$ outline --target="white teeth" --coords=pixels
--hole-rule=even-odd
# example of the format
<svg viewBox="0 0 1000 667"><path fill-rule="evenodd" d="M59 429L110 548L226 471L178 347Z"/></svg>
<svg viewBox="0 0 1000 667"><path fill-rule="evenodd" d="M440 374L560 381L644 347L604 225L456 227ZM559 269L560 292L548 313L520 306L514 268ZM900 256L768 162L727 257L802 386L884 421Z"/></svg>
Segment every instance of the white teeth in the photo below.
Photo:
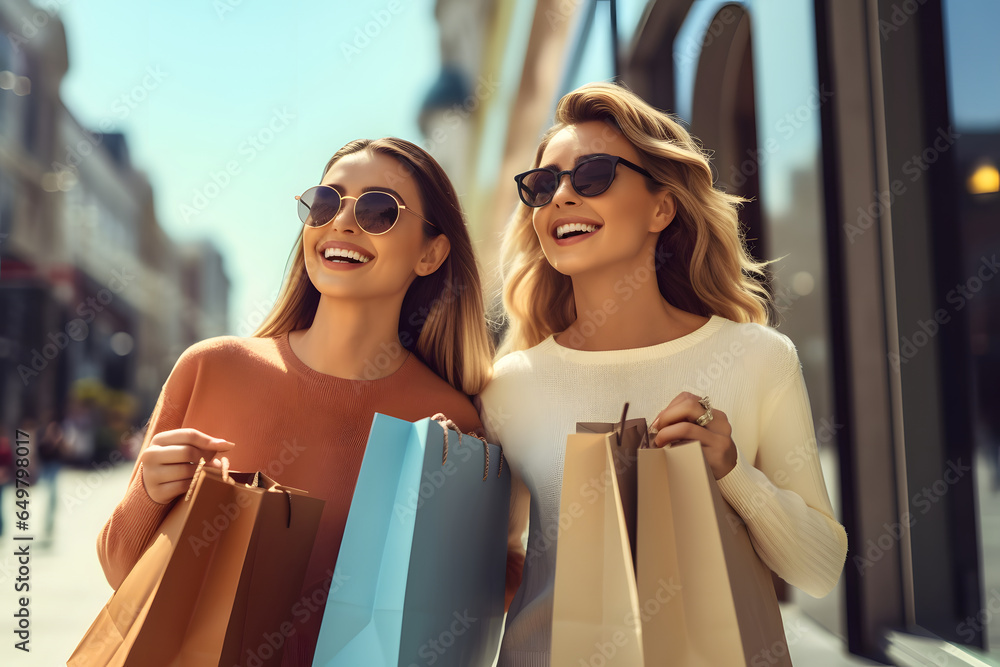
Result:
<svg viewBox="0 0 1000 667"><path fill-rule="evenodd" d="M571 223L559 226L556 230L556 237L560 239L564 238L566 234L573 232L583 232L588 233L596 231L599 227L597 225L578 223Z"/></svg>
<svg viewBox="0 0 1000 667"><path fill-rule="evenodd" d="M327 259L338 257L348 259L352 259L362 263L366 263L371 260L371 257L362 254L356 251L346 250L348 249L330 247L324 250L324 257Z"/></svg>

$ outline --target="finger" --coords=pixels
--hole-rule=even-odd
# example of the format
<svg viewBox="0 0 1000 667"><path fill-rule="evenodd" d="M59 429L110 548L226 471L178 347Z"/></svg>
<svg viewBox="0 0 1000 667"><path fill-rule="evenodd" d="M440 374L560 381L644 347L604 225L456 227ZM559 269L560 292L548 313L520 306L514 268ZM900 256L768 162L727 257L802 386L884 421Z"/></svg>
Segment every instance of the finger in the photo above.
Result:
<svg viewBox="0 0 1000 667"><path fill-rule="evenodd" d="M167 484L184 482L189 483L193 476L195 468L188 466L169 465L165 466L152 466L146 467L144 464L143 471L143 478L148 488L157 487Z"/></svg>
<svg viewBox="0 0 1000 667"><path fill-rule="evenodd" d="M211 436L192 428L183 428L163 432L155 435L151 443L165 446L176 445L190 445L206 451L222 451L232 449L236 444L224 439Z"/></svg>
<svg viewBox="0 0 1000 667"><path fill-rule="evenodd" d="M159 499L158 502L165 503L170 501L179 496L186 493L190 486L191 478L184 480L177 480L156 485L149 497Z"/></svg>
<svg viewBox="0 0 1000 667"><path fill-rule="evenodd" d="M696 401L691 399L690 395L676 402L662 411L655 420L653 425L658 431L672 424L683 422L696 422L707 410Z"/></svg>
<svg viewBox="0 0 1000 667"><path fill-rule="evenodd" d="M143 454L143 461L157 465L190 464L197 464L202 457L208 460L214 458L214 452L207 452L190 445L151 446Z"/></svg>
<svg viewBox="0 0 1000 667"><path fill-rule="evenodd" d="M678 423L669 425L658 431L653 441L654 446L661 447L680 440L703 440L706 429L705 429L689 422L683 421Z"/></svg>
<svg viewBox="0 0 1000 667"><path fill-rule="evenodd" d="M675 406L679 401L683 400L684 394L677 394L670 402L654 419L650 426L654 430L661 428L671 422L665 421L665 414Z"/></svg>

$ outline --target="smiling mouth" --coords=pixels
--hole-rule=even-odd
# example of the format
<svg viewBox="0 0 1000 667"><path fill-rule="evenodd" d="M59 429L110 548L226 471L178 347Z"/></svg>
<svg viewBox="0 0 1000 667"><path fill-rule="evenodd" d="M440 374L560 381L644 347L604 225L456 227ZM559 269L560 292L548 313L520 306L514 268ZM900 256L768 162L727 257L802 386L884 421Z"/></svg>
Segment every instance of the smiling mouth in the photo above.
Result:
<svg viewBox="0 0 1000 667"><path fill-rule="evenodd" d="M327 248L323 254L325 259L334 263L357 264L363 264L367 263L373 259L373 257L359 252L340 248Z"/></svg>
<svg viewBox="0 0 1000 667"><path fill-rule="evenodd" d="M564 239L593 233L600 229L600 225L579 223L563 224L556 228L555 233L556 239Z"/></svg>

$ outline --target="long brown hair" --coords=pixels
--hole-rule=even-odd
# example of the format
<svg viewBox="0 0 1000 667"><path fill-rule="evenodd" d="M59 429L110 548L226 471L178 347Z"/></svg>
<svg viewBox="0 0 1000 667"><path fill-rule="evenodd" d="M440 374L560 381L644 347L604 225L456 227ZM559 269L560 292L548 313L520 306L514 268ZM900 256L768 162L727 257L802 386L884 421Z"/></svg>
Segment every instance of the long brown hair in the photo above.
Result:
<svg viewBox="0 0 1000 667"><path fill-rule="evenodd" d="M734 321L768 323L772 300L762 281L767 262L756 262L748 253L736 211L744 200L714 188L708 157L683 126L668 114L661 112L624 87L608 83L590 83L565 95L557 106L554 126L542 137L533 166L538 167L550 139L565 127L590 121L603 121L622 134L639 152L642 164L653 176L652 191L669 190L676 200L678 210L672 223L659 235L655 253L659 293L671 304L686 311L705 316L716 314ZM555 270L546 260L531 222L532 209L520 203L505 231L501 251L503 278L503 301L509 320L509 329L500 350L500 355L536 345L550 335L564 331L577 317L571 279Z"/></svg>
<svg viewBox="0 0 1000 667"><path fill-rule="evenodd" d="M440 165L420 147L399 138L384 138L376 140L361 139L350 142L335 153L324 168L321 180L336 161L348 155L362 151L390 156L399 163L398 181L413 178L420 194L424 215L437 226L423 225L426 239L445 233L450 242L450 252L441 267L430 275L416 277L405 295L400 313L399 334L401 343L437 374L463 393L470 395L479 393L491 376L492 345L486 329L481 282L471 242L454 188ZM321 296L308 277L305 265L301 231L292 251L286 276L274 307L253 335L257 337L274 337L311 326Z"/></svg>

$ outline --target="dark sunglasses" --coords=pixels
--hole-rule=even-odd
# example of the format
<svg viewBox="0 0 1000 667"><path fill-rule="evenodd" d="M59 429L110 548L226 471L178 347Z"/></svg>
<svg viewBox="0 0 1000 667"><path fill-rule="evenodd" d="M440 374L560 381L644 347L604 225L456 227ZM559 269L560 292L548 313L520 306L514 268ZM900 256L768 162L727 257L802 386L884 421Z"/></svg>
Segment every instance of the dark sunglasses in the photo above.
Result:
<svg viewBox="0 0 1000 667"><path fill-rule="evenodd" d="M645 169L621 157L609 155L598 155L582 160L570 170L560 171L550 168L539 168L530 170L513 177L517 184L519 197L524 204L530 207L540 207L550 203L562 177L568 174L573 188L581 197L592 197L601 194L607 190L614 181L617 165L622 164L652 180L652 175Z"/></svg>
<svg viewBox="0 0 1000 667"><path fill-rule="evenodd" d="M357 197L342 195L330 185L320 185L309 188L301 195L295 197L298 202L297 208L299 218L306 226L321 227L333 220L339 212L344 199L355 199L354 217L357 224L363 231L371 235L381 235L390 231L398 219L401 210L406 210L431 226L438 227L401 203L391 193L375 190L366 192Z"/></svg>

